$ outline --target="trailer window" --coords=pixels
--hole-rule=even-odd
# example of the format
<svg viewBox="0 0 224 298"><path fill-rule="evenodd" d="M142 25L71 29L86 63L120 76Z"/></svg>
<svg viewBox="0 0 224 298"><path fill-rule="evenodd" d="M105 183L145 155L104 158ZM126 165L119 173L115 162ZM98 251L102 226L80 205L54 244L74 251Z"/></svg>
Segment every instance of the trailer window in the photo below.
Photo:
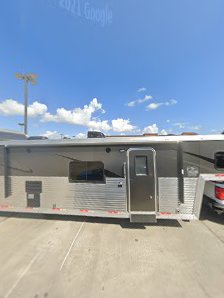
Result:
<svg viewBox="0 0 224 298"><path fill-rule="evenodd" d="M72 182L103 182L104 180L104 164L101 162L90 162L74 161L76 162L71 162L69 166L69 181Z"/></svg>
<svg viewBox="0 0 224 298"><path fill-rule="evenodd" d="M218 169L224 169L224 152L217 152L215 155L215 167Z"/></svg>
<svg viewBox="0 0 224 298"><path fill-rule="evenodd" d="M144 176L148 175L147 157L148 156L136 156L135 159L135 172L136 176Z"/></svg>

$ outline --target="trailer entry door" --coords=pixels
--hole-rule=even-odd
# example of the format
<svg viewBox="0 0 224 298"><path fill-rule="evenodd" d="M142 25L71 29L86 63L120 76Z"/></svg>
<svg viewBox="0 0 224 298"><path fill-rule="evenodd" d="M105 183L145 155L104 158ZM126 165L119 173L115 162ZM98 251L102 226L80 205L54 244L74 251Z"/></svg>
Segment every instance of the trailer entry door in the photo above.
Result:
<svg viewBox="0 0 224 298"><path fill-rule="evenodd" d="M129 209L131 216L131 222L156 222L156 184L155 161L155 151L151 148L149 149L129 149L128 153L129 191Z"/></svg>

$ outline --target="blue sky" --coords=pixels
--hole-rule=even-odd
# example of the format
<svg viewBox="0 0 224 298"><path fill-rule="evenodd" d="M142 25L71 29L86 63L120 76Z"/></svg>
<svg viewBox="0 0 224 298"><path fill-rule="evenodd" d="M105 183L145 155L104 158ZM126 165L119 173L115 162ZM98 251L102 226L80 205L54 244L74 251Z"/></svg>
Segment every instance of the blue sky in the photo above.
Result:
<svg viewBox="0 0 224 298"><path fill-rule="evenodd" d="M23 122L23 83L15 78L15 72L27 73L32 72L38 74L38 84L29 88L29 135L46 134L50 136L62 134L72 136L94 129L103 131L107 134L133 134L146 132L179 133L183 131L195 131L203 134L223 131L224 85L224 2L220 0L91 0L9 0L1 0L0 16L0 127L19 130L18 122Z"/></svg>

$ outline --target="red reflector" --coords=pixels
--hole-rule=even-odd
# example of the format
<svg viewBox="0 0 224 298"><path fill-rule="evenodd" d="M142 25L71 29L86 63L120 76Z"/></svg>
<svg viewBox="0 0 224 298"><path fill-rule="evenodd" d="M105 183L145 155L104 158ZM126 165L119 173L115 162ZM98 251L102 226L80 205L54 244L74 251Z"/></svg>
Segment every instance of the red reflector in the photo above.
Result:
<svg viewBox="0 0 224 298"><path fill-rule="evenodd" d="M220 177L224 176L224 173L220 173L222 174L216 174L215 176L219 177L220 175Z"/></svg>
<svg viewBox="0 0 224 298"><path fill-rule="evenodd" d="M60 208L52 208L52 210L59 211L62 209Z"/></svg>
<svg viewBox="0 0 224 298"><path fill-rule="evenodd" d="M88 212L90 210L86 209L81 209L80 212Z"/></svg>
<svg viewBox="0 0 224 298"><path fill-rule="evenodd" d="M113 214L117 214L118 212L119 211L112 210L110 211L108 211L108 213Z"/></svg>
<svg viewBox="0 0 224 298"><path fill-rule="evenodd" d="M171 213L169 212L160 212L160 215L171 215Z"/></svg>
<svg viewBox="0 0 224 298"><path fill-rule="evenodd" d="M223 188L216 186L215 189L215 197L220 200L224 200L224 188Z"/></svg>
<svg viewBox="0 0 224 298"><path fill-rule="evenodd" d="M0 208L4 208L2 209L7 208L10 206L6 205L0 205Z"/></svg>

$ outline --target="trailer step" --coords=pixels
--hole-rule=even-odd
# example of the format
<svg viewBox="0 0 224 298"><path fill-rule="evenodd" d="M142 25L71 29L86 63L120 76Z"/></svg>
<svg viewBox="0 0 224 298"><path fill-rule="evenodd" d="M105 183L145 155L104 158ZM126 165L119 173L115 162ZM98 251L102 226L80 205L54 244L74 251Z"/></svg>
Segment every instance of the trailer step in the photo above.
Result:
<svg viewBox="0 0 224 298"><path fill-rule="evenodd" d="M148 213L142 212L131 212L130 217L130 221L134 223L155 223L157 222L156 213L154 212L146 212Z"/></svg>

